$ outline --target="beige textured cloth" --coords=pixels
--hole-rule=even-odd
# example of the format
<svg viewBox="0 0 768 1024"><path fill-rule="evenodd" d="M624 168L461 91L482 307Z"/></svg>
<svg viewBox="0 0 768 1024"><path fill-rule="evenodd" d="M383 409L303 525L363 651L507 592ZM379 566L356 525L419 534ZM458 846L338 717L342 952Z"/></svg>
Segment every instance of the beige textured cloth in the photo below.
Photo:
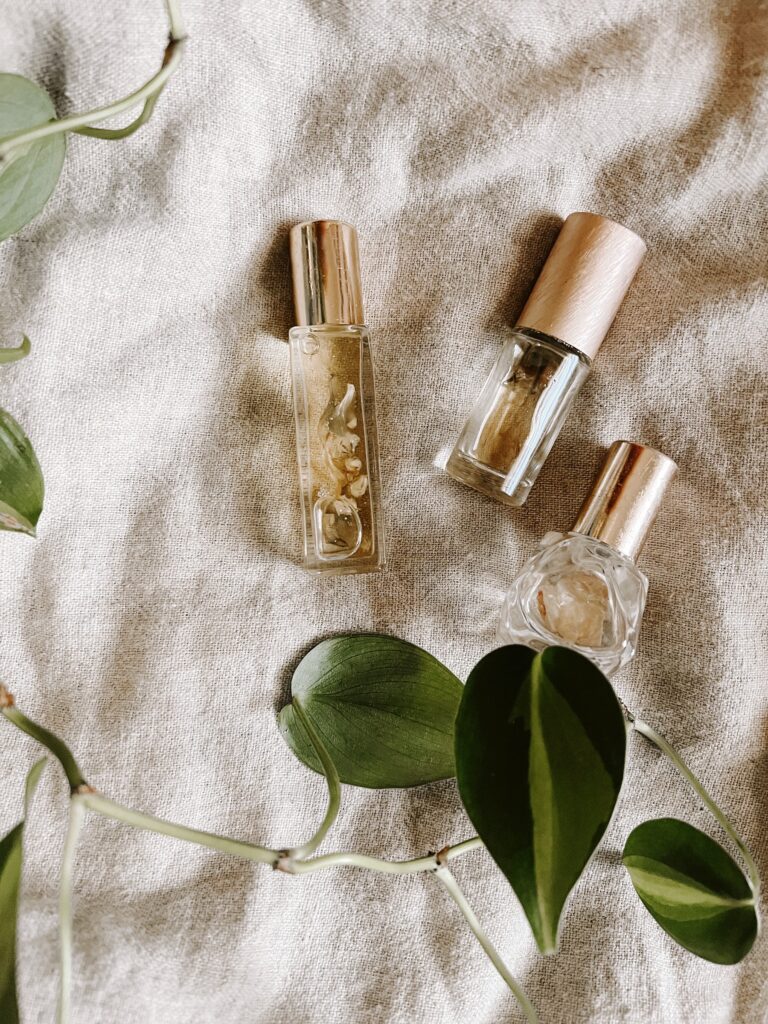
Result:
<svg viewBox="0 0 768 1024"><path fill-rule="evenodd" d="M641 561L652 585L637 661L615 679L625 702L665 731L729 813L768 874L766 756L766 428L768 8L755 0L586 0L582 3L418 0L190 1L185 6L193 43L148 127L121 144L72 137L61 183L44 214L0 248L2 342L24 328L33 338L33 357L0 373L0 401L26 425L44 466L48 495L37 541L1 535L2 673L24 708L70 741L91 781L111 796L173 820L283 846L305 839L324 811L324 786L284 748L274 724L295 659L317 639L342 630L385 630L424 645L463 677L492 643L500 596L543 532L568 526L610 440L624 436L658 446L680 462L681 475ZM91 818L83 838L76 875L75 1022L188 1024L495 1024L520 1020L512 999L447 899L428 876L396 879L345 869L299 879ZM558 957L541 959L513 894L482 850L457 863L459 881L547 1024L763 1024L768 1013L766 941L739 967L710 966L674 946L639 904L617 857L631 826L652 815L673 814L721 834L656 753L634 738L620 812L567 908ZM300 529L286 335L291 319L286 228L310 217L346 218L360 229L367 314L375 344L390 567L385 575L327 580L306 576L299 566ZM434 469L439 451L452 444L565 214L586 208L628 224L647 240L650 253L525 509L514 512L463 488ZM40 80L64 114L118 97L154 71L164 40L162 4L0 0L0 66ZM49 767L29 827L21 938L24 1024L53 1020L57 972L56 889L67 799L61 773ZM340 822L324 846L406 858L470 835L453 783L404 792L345 791ZM38 752L33 743L0 722L3 829L20 814L22 776Z"/></svg>

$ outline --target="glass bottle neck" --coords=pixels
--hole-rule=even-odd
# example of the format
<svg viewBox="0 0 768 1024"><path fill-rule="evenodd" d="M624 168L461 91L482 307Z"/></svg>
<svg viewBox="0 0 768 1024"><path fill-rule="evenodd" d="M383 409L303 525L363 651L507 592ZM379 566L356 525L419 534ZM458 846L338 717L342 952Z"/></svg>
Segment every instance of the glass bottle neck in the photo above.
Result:
<svg viewBox="0 0 768 1024"><path fill-rule="evenodd" d="M551 531L544 535L540 543L540 547L547 547L560 541L573 537L578 537L587 539L600 550L611 554L614 558L619 559L635 567L636 565L635 561L631 556L592 534L572 529L566 532Z"/></svg>
<svg viewBox="0 0 768 1024"><path fill-rule="evenodd" d="M556 337L551 336L532 328L515 326L514 329L515 334L522 336L527 339L552 348L578 356L588 367L591 367L593 360L582 351L576 347L565 342Z"/></svg>

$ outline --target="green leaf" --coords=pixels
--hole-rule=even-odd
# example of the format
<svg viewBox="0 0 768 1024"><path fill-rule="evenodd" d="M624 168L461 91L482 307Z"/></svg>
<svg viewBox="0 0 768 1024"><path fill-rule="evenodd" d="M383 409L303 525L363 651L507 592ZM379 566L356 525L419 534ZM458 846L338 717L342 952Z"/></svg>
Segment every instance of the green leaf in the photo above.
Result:
<svg viewBox="0 0 768 1024"><path fill-rule="evenodd" d="M24 824L24 819L0 841L0 1020L5 1024L18 1024L19 1019L15 978L18 899L22 862L22 845ZM32 797L47 759L42 758L30 770L27 776L25 792L25 818L27 818Z"/></svg>
<svg viewBox="0 0 768 1024"><path fill-rule="evenodd" d="M628 838L622 857L638 896L654 918L675 941L701 958L720 964L732 964L742 960L752 946L758 931L758 919L754 895L746 878L730 855L711 838L686 822L671 818L649 820L635 828Z"/></svg>
<svg viewBox="0 0 768 1024"><path fill-rule="evenodd" d="M15 233L40 212L55 188L62 167L66 146L64 132L35 141L11 150L4 162L0 164L0 241ZM36 84L21 76L13 74L0 74L0 138L24 130L39 126L55 118L56 113L48 94Z"/></svg>
<svg viewBox="0 0 768 1024"><path fill-rule="evenodd" d="M410 787L454 776L453 730L463 686L449 670L423 649L394 637L372 634L351 634L325 640L312 649L295 669L291 687L331 756L343 783L370 788ZM322 769L291 704L281 710L278 725L291 750L308 766L319 773Z"/></svg>
<svg viewBox="0 0 768 1024"><path fill-rule="evenodd" d="M456 724L456 765L460 796L475 828L520 900L542 953L556 950L558 925L565 901L608 827L622 784L626 749L626 729L621 708L609 682L589 659L566 648L552 647L539 654L524 646L507 646L490 653L475 666L466 684Z"/></svg>
<svg viewBox="0 0 768 1024"><path fill-rule="evenodd" d="M35 528L43 508L44 487L41 469L30 441L20 426L9 413L0 408L0 530L20 531L35 537Z"/></svg>

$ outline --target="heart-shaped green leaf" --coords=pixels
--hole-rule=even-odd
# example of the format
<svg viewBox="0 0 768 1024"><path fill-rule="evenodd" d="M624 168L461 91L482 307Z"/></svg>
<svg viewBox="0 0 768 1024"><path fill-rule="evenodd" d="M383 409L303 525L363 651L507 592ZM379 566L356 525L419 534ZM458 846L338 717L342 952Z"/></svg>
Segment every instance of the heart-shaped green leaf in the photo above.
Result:
<svg viewBox="0 0 768 1024"><path fill-rule="evenodd" d="M16 232L40 212L55 188L63 162L66 148L64 132L14 148L0 165L0 241ZM24 130L39 126L55 118L56 113L48 94L36 84L19 75L0 73L0 138Z"/></svg>
<svg viewBox="0 0 768 1024"><path fill-rule="evenodd" d="M325 640L312 649L297 666L292 679L292 694L301 700L301 704L331 756L342 782L368 788L410 787L454 776L453 739L454 723L463 688L456 676L423 649L394 637L372 634L351 634ZM278 723L284 738L296 755L315 772L322 769L291 704L281 710Z"/></svg>
<svg viewBox="0 0 768 1024"><path fill-rule="evenodd" d="M43 507L44 487L41 469L30 441L20 426L9 413L0 408L0 530L20 531L35 537L35 528Z"/></svg>
<svg viewBox="0 0 768 1024"><path fill-rule="evenodd" d="M24 819L0 841L0 1020L5 1024L18 1024L19 1019L15 978L18 899L22 864L22 845L24 824ZM44 757L29 770L26 783L24 817L28 816L31 799L46 762Z"/></svg>
<svg viewBox="0 0 768 1024"><path fill-rule="evenodd" d="M714 840L688 823L672 818L649 820L635 828L628 838L622 857L638 896L659 925L678 943L701 958L720 964L732 964L742 960L752 946L758 931L758 920L754 895L746 878L730 855Z"/></svg>
<svg viewBox="0 0 768 1024"><path fill-rule="evenodd" d="M489 851L519 897L541 952L556 950L558 925L565 902L609 824L622 784L626 749L626 730L621 708L609 682L592 662L574 651L554 646L538 654L524 646L507 646L490 653L475 666L466 684L456 724L456 766L460 794L468 814Z"/></svg>

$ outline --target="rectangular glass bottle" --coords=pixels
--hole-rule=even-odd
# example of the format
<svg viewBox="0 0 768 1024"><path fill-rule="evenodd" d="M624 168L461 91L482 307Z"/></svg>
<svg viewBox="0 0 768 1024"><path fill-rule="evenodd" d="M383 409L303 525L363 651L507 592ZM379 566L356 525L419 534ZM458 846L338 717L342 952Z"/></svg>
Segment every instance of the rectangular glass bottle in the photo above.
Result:
<svg viewBox="0 0 768 1024"><path fill-rule="evenodd" d="M368 330L361 326L340 324L293 327L289 335L304 534L304 556L307 569L326 572L362 572L383 568L384 556L380 525L380 491L372 360Z"/></svg>
<svg viewBox="0 0 768 1024"><path fill-rule="evenodd" d="M450 457L446 467L448 474L479 491L513 506L523 505L544 461L552 448L572 401L589 373L591 362L586 355L554 339L524 329L517 331L505 344Z"/></svg>
<svg viewBox="0 0 768 1024"><path fill-rule="evenodd" d="M522 312L511 340L506 343L447 463L446 471L458 480L511 506L523 505L557 436L645 253L645 244L634 232L600 215L579 211L568 216Z"/></svg>
<svg viewBox="0 0 768 1024"><path fill-rule="evenodd" d="M352 226L336 221L315 221L297 225L291 232L291 253L297 321L289 336L304 539L304 565L311 571L335 574L377 571L385 566L373 366L369 333L363 322L357 236Z"/></svg>

